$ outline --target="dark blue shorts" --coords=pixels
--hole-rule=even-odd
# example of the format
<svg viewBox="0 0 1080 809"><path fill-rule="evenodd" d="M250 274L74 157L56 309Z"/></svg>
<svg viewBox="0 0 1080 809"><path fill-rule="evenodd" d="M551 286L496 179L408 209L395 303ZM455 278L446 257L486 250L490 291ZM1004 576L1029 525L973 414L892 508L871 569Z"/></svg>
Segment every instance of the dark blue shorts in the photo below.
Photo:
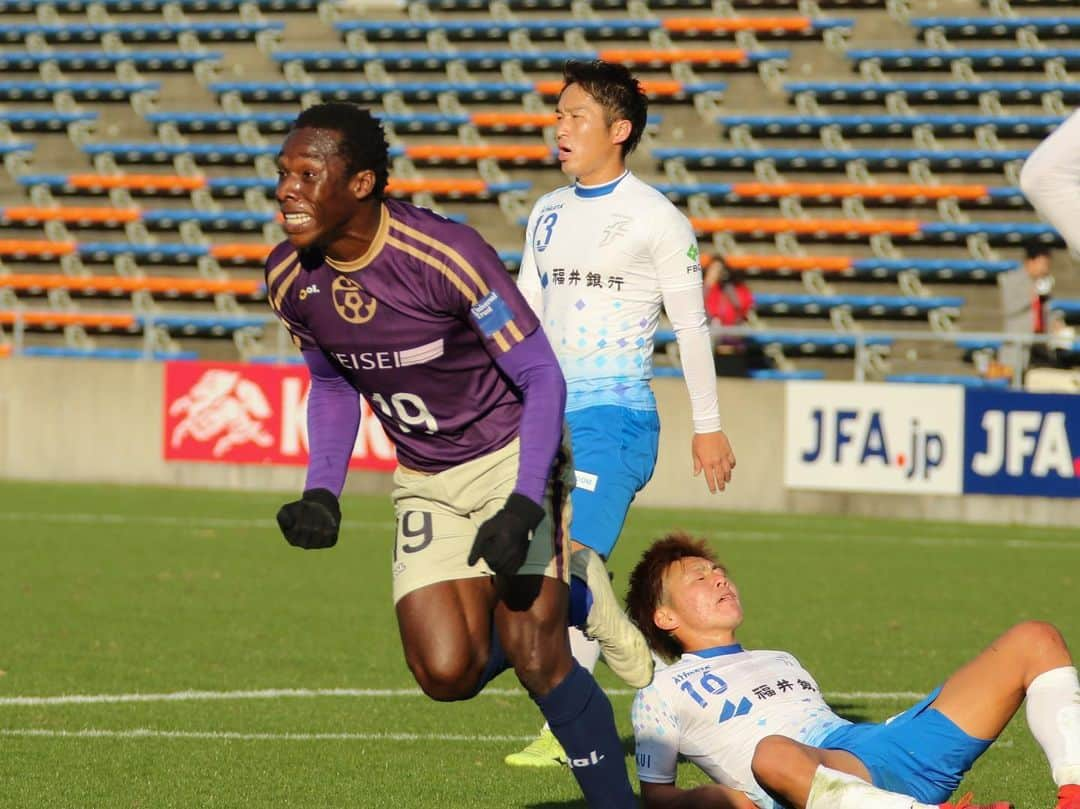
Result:
<svg viewBox="0 0 1080 809"><path fill-rule="evenodd" d="M572 494L571 537L606 558L610 555L621 532L629 507L636 494L651 478L656 464L659 439L659 420L656 411L636 410L617 406L601 405L568 412L566 418L571 434L576 484Z"/></svg>
<svg viewBox="0 0 1080 809"><path fill-rule="evenodd" d="M994 742L969 736L942 713L930 706L941 691L940 686L915 706L883 723L860 723L839 728L824 738L818 746L822 748L844 750L858 757L870 772L874 786L913 797L923 803L936 804L945 802L956 789L974 761Z"/></svg>

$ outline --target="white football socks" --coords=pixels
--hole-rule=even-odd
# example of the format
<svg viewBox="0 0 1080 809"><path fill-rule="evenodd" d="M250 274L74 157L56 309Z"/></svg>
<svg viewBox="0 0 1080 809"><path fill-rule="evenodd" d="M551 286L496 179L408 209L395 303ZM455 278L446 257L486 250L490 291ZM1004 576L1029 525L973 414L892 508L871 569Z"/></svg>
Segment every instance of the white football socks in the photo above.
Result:
<svg viewBox="0 0 1080 809"><path fill-rule="evenodd" d="M1075 665L1050 669L1034 678L1027 689L1026 716L1031 732L1045 753L1056 785L1080 784L1080 683Z"/></svg>
<svg viewBox="0 0 1080 809"><path fill-rule="evenodd" d="M819 765L815 772L805 809L938 809L938 807L917 802L914 798L878 788L855 776Z"/></svg>

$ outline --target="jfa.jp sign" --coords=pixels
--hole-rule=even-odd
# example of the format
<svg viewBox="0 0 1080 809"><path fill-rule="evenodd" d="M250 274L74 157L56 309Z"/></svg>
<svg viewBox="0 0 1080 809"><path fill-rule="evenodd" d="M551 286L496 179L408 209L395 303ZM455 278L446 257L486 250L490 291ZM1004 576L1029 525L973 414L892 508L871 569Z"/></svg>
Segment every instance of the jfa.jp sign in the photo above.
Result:
<svg viewBox="0 0 1080 809"><path fill-rule="evenodd" d="M790 488L873 492L957 494L961 491L963 453L962 436L964 393L962 388L914 385L797 382L786 385L785 484Z"/></svg>

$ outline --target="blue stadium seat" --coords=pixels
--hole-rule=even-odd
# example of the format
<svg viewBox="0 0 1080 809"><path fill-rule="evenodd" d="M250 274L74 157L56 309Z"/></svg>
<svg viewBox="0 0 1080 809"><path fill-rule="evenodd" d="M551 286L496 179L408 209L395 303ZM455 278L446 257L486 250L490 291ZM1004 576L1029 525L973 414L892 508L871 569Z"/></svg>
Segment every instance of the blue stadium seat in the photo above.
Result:
<svg viewBox="0 0 1080 809"><path fill-rule="evenodd" d="M813 369L792 370L786 371L770 368L763 369L751 369L748 373L749 377L756 380L787 381L812 381L824 379L825 375L824 371Z"/></svg>
<svg viewBox="0 0 1080 809"><path fill-rule="evenodd" d="M436 11L459 12L488 12L490 7L488 0L413 0L414 3L420 3ZM506 0L508 7L515 12L571 11L574 0ZM712 0L645 0L645 4L651 9L662 11L688 9L713 9ZM793 9L799 6L798 0L733 0L732 5L736 8L767 9ZM883 0L819 0L818 5L825 9L844 8L880 8L884 6ZM626 10L629 0L591 0L590 5L594 10ZM30 2L30 0L8 0L8 2Z"/></svg>
<svg viewBox="0 0 1080 809"><path fill-rule="evenodd" d="M827 315L831 309L839 307L849 308L854 315L861 317L901 318L922 317L935 310L956 310L963 306L964 298L956 296L923 298L903 296L867 295L829 295L760 293L754 295L754 310L763 315L807 317Z"/></svg>
<svg viewBox="0 0 1080 809"><path fill-rule="evenodd" d="M202 41L244 41L253 40L255 35L263 31L284 29L284 24L279 22L222 22L145 23L112 23L104 24L72 23L56 24L20 23L0 25L0 41L23 44L30 35L36 35L51 43L98 42L107 34L113 34L125 42L157 42L176 41L182 33L190 33Z"/></svg>
<svg viewBox="0 0 1080 809"><path fill-rule="evenodd" d="M49 5L64 13L83 13L92 5L102 6L107 12L115 14L133 13L146 14L158 13L167 5L177 5L184 13L227 13L239 11L242 5L253 4L261 11L267 12L282 11L312 11L318 6L318 0L0 0L0 12L15 13L31 13L39 6Z"/></svg>
<svg viewBox="0 0 1080 809"><path fill-rule="evenodd" d="M85 144L81 149L88 155L110 154L119 164L167 164L180 155L188 155L199 164L222 164L251 165L258 156L274 157L281 147L276 144L264 146L248 146L232 143L211 143L169 144L154 142L150 143L99 143ZM391 147L390 154L394 157L404 154L401 147Z"/></svg>
<svg viewBox="0 0 1080 809"><path fill-rule="evenodd" d="M286 82L215 82L208 85L211 91L218 94L235 93L244 101L270 103L299 101L303 93L318 91L325 100L350 101L369 103L380 101L388 93L399 93L408 101L434 101L441 93L453 93L463 100L474 101L516 101L526 94L535 91L532 83L493 82L459 83L443 81L419 82L397 82L382 84L362 82L346 82L326 81L300 85Z"/></svg>
<svg viewBox="0 0 1080 809"><path fill-rule="evenodd" d="M210 255L211 249L209 245L178 243L149 245L126 242L108 241L104 242L81 242L77 245L79 258L88 263L111 263L117 256L130 255L139 263L176 265L181 264L194 264L201 257Z"/></svg>
<svg viewBox="0 0 1080 809"><path fill-rule="evenodd" d="M1020 269L1020 262L959 259L925 259L909 258L895 259L873 258L859 258L852 263L853 269L857 275L873 278L894 278L901 272L915 271L922 278L930 280L951 281L993 281L999 273Z"/></svg>
<svg viewBox="0 0 1080 809"><path fill-rule="evenodd" d="M75 99L82 101L124 101L137 92L157 92L160 88L160 82L155 81L0 81L0 101L34 101L51 102L56 95L62 92L70 93Z"/></svg>
<svg viewBox="0 0 1080 809"><path fill-rule="evenodd" d="M909 135L918 127L928 127L937 135L971 135L979 127L990 127L1000 135L1041 138L1050 133L1065 119L1061 116L1031 115L993 116L989 115L954 115L950 114L897 116L896 115L826 115L811 117L793 115L773 116L751 115L725 115L717 117L716 122L726 128L747 127L753 135L791 137L796 136L817 137L824 127L837 127L845 137L879 137L885 135Z"/></svg>
<svg viewBox="0 0 1080 809"><path fill-rule="evenodd" d="M1048 305L1048 310L1060 312L1064 315L1066 322L1071 323L1080 323L1080 300L1060 299L1051 299Z"/></svg>
<svg viewBox="0 0 1080 809"><path fill-rule="evenodd" d="M622 40L646 39L651 31L662 30L662 21L658 19L623 19L601 20L566 19L542 20L493 20L489 18L476 21L465 20L423 21L353 20L335 23L334 27L341 35L360 30L371 41L424 41L429 33L436 31L442 32L452 41L505 41L514 30L524 30L533 41L562 41L568 31L582 31L587 39L603 40L607 39Z"/></svg>
<svg viewBox="0 0 1080 809"><path fill-rule="evenodd" d="M32 152L35 148L36 144L28 142L4 142L0 141L0 155L19 153L25 153Z"/></svg>
<svg viewBox="0 0 1080 809"><path fill-rule="evenodd" d="M295 112L278 112L227 113L221 112L149 112L144 118L153 125L172 124L182 132L197 133L234 133L241 124L254 124L261 132L280 133L287 132L297 117ZM400 114L376 113L376 117L383 123L392 125L396 130L406 132L440 133L453 132L457 127L469 123L470 117L464 114L422 113Z"/></svg>
<svg viewBox="0 0 1080 809"><path fill-rule="evenodd" d="M944 374L910 373L908 374L890 374L885 377L885 381L894 383L917 384L950 385L961 385L966 387L989 388L1000 388L1004 389L1009 387L1009 380L1000 378L988 379L982 377L958 374Z"/></svg>
<svg viewBox="0 0 1080 809"><path fill-rule="evenodd" d="M212 231L261 231L263 226L274 221L276 216L271 212L235 211L208 211L193 209L174 208L176 209L143 210L141 219L148 228L159 230L177 230L183 221L196 222L202 229Z"/></svg>
<svg viewBox="0 0 1080 809"><path fill-rule="evenodd" d="M983 235L994 245L1015 245L1035 243L1061 245L1063 241L1055 229L1048 224L1035 222L992 223L988 222L958 223L931 222L920 225L920 235L924 241L941 242L963 242L971 235Z"/></svg>
<svg viewBox="0 0 1080 809"><path fill-rule="evenodd" d="M519 61L525 69L553 71L560 70L567 60L591 60L599 58L597 51L572 51L546 50L531 52L492 50L433 52L425 50L386 50L380 49L367 53L348 51L277 51L271 57L279 64L299 61L307 70L322 71L362 70L365 65L372 62L380 62L389 69L399 71L444 70L448 62L463 62L470 70L487 71L499 70L506 61Z"/></svg>
<svg viewBox="0 0 1080 809"><path fill-rule="evenodd" d="M845 56L857 65L869 61L878 63L882 69L890 70L932 71L949 70L956 61L967 61L974 69L1025 70L1042 70L1048 61L1061 60L1068 69L1080 65L1080 49L1073 48L1034 50L1018 48L977 48L948 50L926 49L850 49Z"/></svg>
<svg viewBox="0 0 1080 809"><path fill-rule="evenodd" d="M846 357L854 353L859 341L858 336L848 333L811 332L806 333L774 332L763 331L741 338L749 344L761 347L772 345L779 346L785 354ZM890 347L894 342L892 338L882 337L862 337L862 344L866 347Z"/></svg>
<svg viewBox="0 0 1080 809"><path fill-rule="evenodd" d="M99 116L97 112L70 112L64 113L57 111L38 111L15 109L0 111L0 121L13 130L18 131L43 132L48 131L63 131L68 124L83 121L92 121L97 120Z"/></svg>
<svg viewBox="0 0 1080 809"><path fill-rule="evenodd" d="M1031 29L1041 38L1073 38L1080 34L1080 17L1037 16L1033 17L999 18L985 17L956 17L912 18L909 23L921 35L925 36L926 32L933 29L940 29L950 38L987 39L1012 39L1020 29Z"/></svg>
<svg viewBox="0 0 1080 809"><path fill-rule="evenodd" d="M856 161L863 161L871 169L887 169L903 171L914 161L924 161L932 168L940 170L969 171L997 171L1009 162L1025 160L1030 150L978 150L858 149L843 151L824 149L762 149L758 150L702 148L661 148L652 150L653 157L660 161L680 159L690 168L719 169L752 169L755 162L770 159L780 170L811 170L836 169Z"/></svg>
<svg viewBox="0 0 1080 809"><path fill-rule="evenodd" d="M792 95L808 93L825 102L860 104L884 100L889 94L900 93L910 101L957 104L962 103L977 103L980 96L989 93L995 93L1002 102L1022 102L1037 103L1044 95L1057 94L1066 103L1080 102L1080 83L1040 81L1019 82L1015 81L949 82L918 81L910 82L843 82L817 81L813 82L790 82L785 84L786 91Z"/></svg>
<svg viewBox="0 0 1080 809"><path fill-rule="evenodd" d="M37 71L44 63L53 62L63 70L72 71L102 71L113 70L121 62L129 62L142 71L182 71L191 69L197 62L218 61L222 58L221 52L192 52L171 50L118 52L112 51L62 50L41 52L21 51L0 52L0 71L15 72Z"/></svg>
<svg viewBox="0 0 1080 809"><path fill-rule="evenodd" d="M262 315L212 315L190 314L155 314L137 316L137 320L142 329L152 325L165 328L171 333L208 336L227 336L238 330L248 328L263 328L274 322L274 316L270 314Z"/></svg>
<svg viewBox="0 0 1080 809"><path fill-rule="evenodd" d="M26 346L20 351L20 356L40 358L45 357L50 358L106 360L138 360L147 359L146 354L140 349L109 348L81 349L64 346ZM198 353L193 351L153 351L149 358L155 361L198 360Z"/></svg>

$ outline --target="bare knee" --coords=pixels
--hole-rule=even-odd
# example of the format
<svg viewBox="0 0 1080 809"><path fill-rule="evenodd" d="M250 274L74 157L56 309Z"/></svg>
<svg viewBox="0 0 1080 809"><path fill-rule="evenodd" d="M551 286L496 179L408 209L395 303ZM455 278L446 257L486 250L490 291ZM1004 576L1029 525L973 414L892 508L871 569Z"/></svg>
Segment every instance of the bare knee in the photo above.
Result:
<svg viewBox="0 0 1080 809"><path fill-rule="evenodd" d="M1051 623L1033 620L1023 622L1014 626L1004 636L1021 650L1027 662L1027 677L1029 681L1046 670L1070 664L1071 660L1065 640L1058 629Z"/></svg>
<svg viewBox="0 0 1080 809"><path fill-rule="evenodd" d="M768 788L777 788L785 773L791 772L790 762L793 756L799 753L798 745L788 738L777 735L769 735L759 741L752 756L751 769L755 779L762 786Z"/></svg>
<svg viewBox="0 0 1080 809"><path fill-rule="evenodd" d="M452 701L468 699L476 693L486 663L472 649L431 649L416 653L406 653L407 663L422 691L429 697L438 701Z"/></svg>

